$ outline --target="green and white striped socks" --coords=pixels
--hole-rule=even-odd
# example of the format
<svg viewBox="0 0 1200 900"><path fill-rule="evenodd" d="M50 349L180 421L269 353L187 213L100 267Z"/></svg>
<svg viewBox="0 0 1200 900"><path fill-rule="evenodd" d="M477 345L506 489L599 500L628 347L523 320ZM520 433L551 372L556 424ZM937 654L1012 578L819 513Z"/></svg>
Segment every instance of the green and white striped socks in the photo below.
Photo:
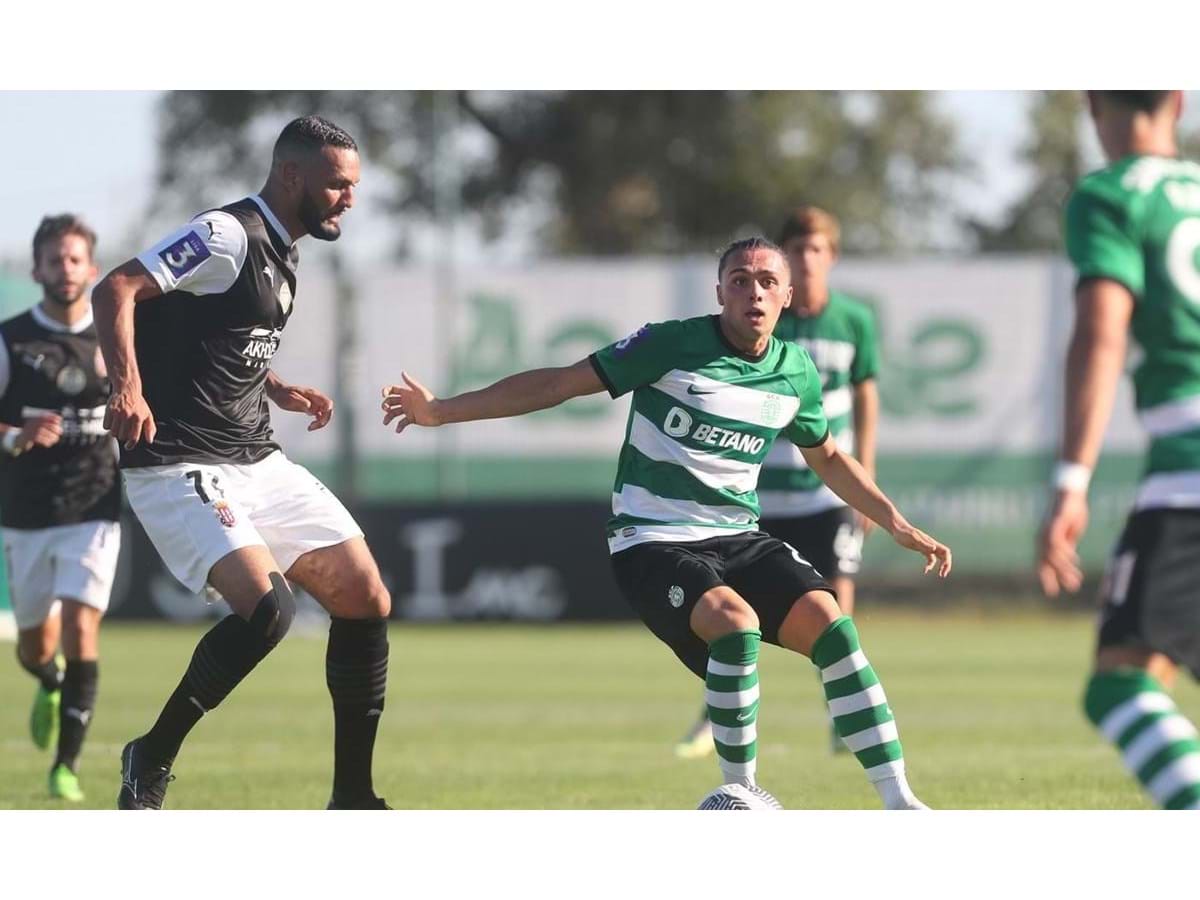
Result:
<svg viewBox="0 0 1200 900"><path fill-rule="evenodd" d="M1086 690L1084 704L1087 717L1120 752L1126 767L1161 807L1167 809L1200 809L1200 738L1194 725L1180 713L1159 682L1147 672L1134 668L1123 668L1093 675Z"/></svg>
<svg viewBox="0 0 1200 900"><path fill-rule="evenodd" d="M922 809L926 808L913 794L906 781L902 749L893 715L879 680L861 649L856 629L850 617L843 616L831 623L813 645L811 659L819 670L834 727L846 745L855 755L887 809Z"/></svg>
<svg viewBox="0 0 1200 900"><path fill-rule="evenodd" d="M756 759L756 723L759 700L759 682L756 668L762 634L756 630L733 632L710 643L706 682L706 698L716 751L725 783L736 783L749 787L755 785Z"/></svg>

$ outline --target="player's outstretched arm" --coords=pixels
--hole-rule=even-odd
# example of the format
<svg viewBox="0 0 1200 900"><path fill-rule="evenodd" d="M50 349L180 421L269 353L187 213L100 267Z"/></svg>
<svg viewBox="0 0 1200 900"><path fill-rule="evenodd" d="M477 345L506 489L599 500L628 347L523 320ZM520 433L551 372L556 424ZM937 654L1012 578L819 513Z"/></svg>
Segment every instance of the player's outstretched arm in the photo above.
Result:
<svg viewBox="0 0 1200 900"><path fill-rule="evenodd" d="M423 385L405 372L401 373L401 382L383 388L383 424L388 425L395 421L397 434L412 424L431 427L460 422L516 416L555 406L573 397L596 393L606 390L590 361L586 359L570 366L530 370L507 377L485 388L446 398L437 398Z"/></svg>
<svg viewBox="0 0 1200 900"><path fill-rule="evenodd" d="M858 462L838 448L833 438L829 436L818 446L801 449L807 463L829 488L852 507L870 518L887 531L899 545L923 555L926 561L925 573L937 568L939 577L946 577L952 569L952 554L948 547L911 525L868 475Z"/></svg>
<svg viewBox="0 0 1200 900"><path fill-rule="evenodd" d="M1038 536L1036 573L1043 592L1048 596L1079 590L1083 577L1076 548L1088 524L1087 484L1099 455L1125 359L1128 330L1135 298L1125 286L1110 279L1092 279L1081 283L1076 293L1076 316L1066 360L1062 449L1055 475L1054 493Z"/></svg>
<svg viewBox="0 0 1200 900"><path fill-rule="evenodd" d="M98 340L112 388L103 423L112 436L131 449L140 439L152 443L157 430L152 414L143 396L142 385L134 348L134 303L160 295L162 289L138 260L130 260L111 272L94 287L92 294L92 306Z"/></svg>

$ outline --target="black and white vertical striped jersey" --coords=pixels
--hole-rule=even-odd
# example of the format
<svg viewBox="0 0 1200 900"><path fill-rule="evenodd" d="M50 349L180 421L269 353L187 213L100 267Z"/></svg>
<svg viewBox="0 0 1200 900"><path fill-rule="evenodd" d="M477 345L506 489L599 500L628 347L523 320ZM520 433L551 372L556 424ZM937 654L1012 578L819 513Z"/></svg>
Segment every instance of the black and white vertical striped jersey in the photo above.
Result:
<svg viewBox="0 0 1200 900"><path fill-rule="evenodd" d="M158 427L154 443L121 450L122 467L158 466L182 462L253 463L279 448L272 436L265 386L270 363L292 309L299 253L282 224L257 194L217 210L206 211L137 257L164 292L135 306L135 346L143 393Z"/></svg>
<svg viewBox="0 0 1200 900"><path fill-rule="evenodd" d="M91 313L71 327L61 324L36 307L0 324L0 421L19 428L27 418L51 412L62 417L61 439L51 447L35 446L16 456L0 453L0 524L7 528L36 529L100 520L116 521L120 510L120 491L115 444L102 425L109 387Z"/></svg>

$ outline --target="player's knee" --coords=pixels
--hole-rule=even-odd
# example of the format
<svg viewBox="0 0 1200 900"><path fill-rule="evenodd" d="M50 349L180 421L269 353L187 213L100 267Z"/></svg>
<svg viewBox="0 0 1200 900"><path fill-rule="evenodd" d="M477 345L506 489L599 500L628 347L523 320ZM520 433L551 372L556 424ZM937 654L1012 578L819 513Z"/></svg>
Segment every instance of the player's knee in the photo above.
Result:
<svg viewBox="0 0 1200 900"><path fill-rule="evenodd" d="M61 640L65 643L71 642L76 643L93 639L98 631L99 623L99 614L91 608L77 601L64 599L61 616Z"/></svg>
<svg viewBox="0 0 1200 900"><path fill-rule="evenodd" d="M693 631L706 641L737 631L757 630L760 626L758 616L745 600L728 590L717 589L702 596L695 609L692 618Z"/></svg>
<svg viewBox="0 0 1200 900"><path fill-rule="evenodd" d="M389 618L391 610L391 594L379 578L375 577L368 589L366 602L368 614L372 617Z"/></svg>
<svg viewBox="0 0 1200 900"><path fill-rule="evenodd" d="M285 578L277 572L268 574L273 588L260 599L248 623L265 639L269 648L276 646L286 635L295 617L296 609L295 598Z"/></svg>

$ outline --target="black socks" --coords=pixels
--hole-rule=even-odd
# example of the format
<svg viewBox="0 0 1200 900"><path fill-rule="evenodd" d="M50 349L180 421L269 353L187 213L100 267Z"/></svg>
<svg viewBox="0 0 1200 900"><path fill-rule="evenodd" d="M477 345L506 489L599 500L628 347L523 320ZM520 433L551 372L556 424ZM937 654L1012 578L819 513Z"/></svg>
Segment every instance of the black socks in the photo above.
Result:
<svg viewBox="0 0 1200 900"><path fill-rule="evenodd" d="M387 619L354 619L332 618L326 656L327 683L333 702L335 723L334 778L333 797L339 805L351 805L373 797L372 766L373 750L386 690L388 656Z"/></svg>

